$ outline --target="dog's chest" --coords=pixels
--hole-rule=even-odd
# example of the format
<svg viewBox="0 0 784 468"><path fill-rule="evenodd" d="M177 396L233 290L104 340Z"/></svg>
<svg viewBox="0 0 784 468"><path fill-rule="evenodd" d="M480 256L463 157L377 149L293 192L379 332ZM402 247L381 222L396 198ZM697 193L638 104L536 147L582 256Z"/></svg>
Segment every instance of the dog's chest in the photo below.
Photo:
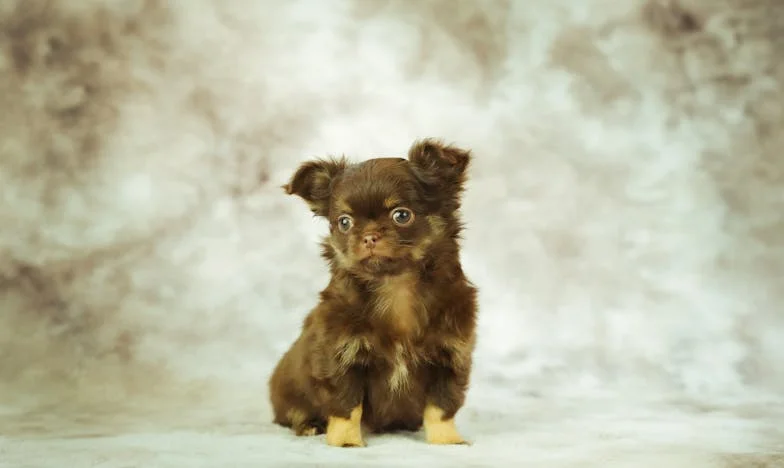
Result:
<svg viewBox="0 0 784 468"><path fill-rule="evenodd" d="M410 273L389 277L376 286L373 292L373 314L387 329L398 335L402 339L407 339L419 332L424 314L424 307L417 289L415 278Z"/></svg>
<svg viewBox="0 0 784 468"><path fill-rule="evenodd" d="M392 393L400 393L407 388L414 373L420 354L415 343L424 328L426 310L418 291L415 277L408 273L387 278L376 286L373 291L372 314L374 318L374 328L379 340L375 349L378 367L377 375Z"/></svg>
<svg viewBox="0 0 784 468"><path fill-rule="evenodd" d="M396 393L402 391L407 387L412 369L411 368L414 364L414 360L411 352L401 343L395 343L394 349L390 363L390 370L387 376L387 382L390 390Z"/></svg>
<svg viewBox="0 0 784 468"><path fill-rule="evenodd" d="M421 374L421 366L423 362L419 348L410 343L370 340L368 351L368 369L372 387L391 394L401 394L412 388L412 384L416 385L417 376Z"/></svg>

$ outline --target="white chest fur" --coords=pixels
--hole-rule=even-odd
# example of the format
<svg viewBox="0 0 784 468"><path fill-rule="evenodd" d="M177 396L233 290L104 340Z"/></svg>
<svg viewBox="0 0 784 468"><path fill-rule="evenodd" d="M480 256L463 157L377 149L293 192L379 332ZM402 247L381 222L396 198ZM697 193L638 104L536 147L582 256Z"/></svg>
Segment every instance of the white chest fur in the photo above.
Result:
<svg viewBox="0 0 784 468"><path fill-rule="evenodd" d="M375 313L387 330L392 330L398 341L394 344L394 352L390 361L391 369L388 380L390 390L396 393L402 391L407 387L411 370L412 354L405 344L420 331L424 314L423 305L417 293L416 279L412 274L407 273L389 277L375 287Z"/></svg>
<svg viewBox="0 0 784 468"><path fill-rule="evenodd" d="M407 386L409 375L409 369L406 357L406 351L404 347L401 343L396 343L395 348L395 355L392 370L389 377L389 386L391 391L396 393L402 391Z"/></svg>

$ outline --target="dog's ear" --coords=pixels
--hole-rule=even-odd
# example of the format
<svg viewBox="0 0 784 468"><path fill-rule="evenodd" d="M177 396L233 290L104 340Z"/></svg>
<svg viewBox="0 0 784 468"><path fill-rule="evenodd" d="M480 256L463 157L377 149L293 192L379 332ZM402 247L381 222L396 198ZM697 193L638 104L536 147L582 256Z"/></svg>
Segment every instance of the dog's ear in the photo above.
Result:
<svg viewBox="0 0 784 468"><path fill-rule="evenodd" d="M438 173L444 176L458 176L465 173L471 160L471 152L454 146L447 145L434 139L425 139L414 143L409 150L408 157L409 161L422 170L429 172Z"/></svg>
<svg viewBox="0 0 784 468"><path fill-rule="evenodd" d="M308 161L301 164L288 183L282 187L287 194L300 196L308 205L313 213L318 216L328 217L329 207L333 182L345 169L347 165L345 158L331 158Z"/></svg>
<svg viewBox="0 0 784 468"><path fill-rule="evenodd" d="M414 166L421 181L432 191L446 196L459 205L459 197L463 190L467 177L467 170L472 158L471 151L448 145L432 138L414 142L409 150L408 155L409 162Z"/></svg>

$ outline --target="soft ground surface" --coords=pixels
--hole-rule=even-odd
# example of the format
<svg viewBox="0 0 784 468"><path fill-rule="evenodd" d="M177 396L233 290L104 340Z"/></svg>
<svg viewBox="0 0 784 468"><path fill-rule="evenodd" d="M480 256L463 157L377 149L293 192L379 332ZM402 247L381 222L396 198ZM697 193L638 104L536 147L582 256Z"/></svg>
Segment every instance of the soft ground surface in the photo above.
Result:
<svg viewBox="0 0 784 468"><path fill-rule="evenodd" d="M54 409L11 417L2 425L9 435L0 442L4 466L23 467L110 467L153 466L158 467L207 466L258 467L297 466L437 466L630 467L736 468L784 466L784 428L781 423L784 413L781 402L715 402L708 404L701 400L656 400L605 395L544 397L535 395L517 395L491 391L483 397L475 397L457 420L472 446L436 447L426 445L418 433L366 437L366 449L340 449L327 447L322 437L299 438L267 423L269 412L253 401L216 407L150 409L121 413L116 411L60 414Z"/></svg>
<svg viewBox="0 0 784 468"><path fill-rule="evenodd" d="M784 15L780 0L581 0L483 1L313 0L309 1L201 0L76 1L6 0L0 6L0 467L365 466L784 467ZM475 160L465 202L464 267L481 292L480 335L471 392L458 420L472 447L428 447L415 434L372 437L364 450L329 449L321 438L297 439L271 424L265 382L327 278L316 244L325 227L301 203L278 188L304 158L343 153L356 159L403 154L414 139L431 136L474 150Z"/></svg>

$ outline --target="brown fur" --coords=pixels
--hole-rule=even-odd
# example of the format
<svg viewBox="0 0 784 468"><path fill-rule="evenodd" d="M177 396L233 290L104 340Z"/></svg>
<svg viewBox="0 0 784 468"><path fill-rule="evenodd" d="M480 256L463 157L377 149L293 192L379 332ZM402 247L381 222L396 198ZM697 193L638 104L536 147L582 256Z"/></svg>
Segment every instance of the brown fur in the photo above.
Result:
<svg viewBox="0 0 784 468"><path fill-rule="evenodd" d="M454 427L454 415L462 407L469 381L475 338L476 290L465 277L459 260L460 202L471 153L430 140L413 143L407 158L380 158L354 164L342 159L320 160L303 163L284 189L304 199L314 213L330 221L330 234L323 242L323 257L329 262L332 279L320 295L320 301L305 319L300 335L278 364L269 382L275 421L301 435L327 432L328 444L340 446L363 446L358 420L372 432L419 429L423 424L430 443L464 443ZM363 240L364 236L375 233L377 239L371 255ZM338 220L348 213L354 224L343 233ZM410 210L409 222L395 212L402 207Z"/></svg>

